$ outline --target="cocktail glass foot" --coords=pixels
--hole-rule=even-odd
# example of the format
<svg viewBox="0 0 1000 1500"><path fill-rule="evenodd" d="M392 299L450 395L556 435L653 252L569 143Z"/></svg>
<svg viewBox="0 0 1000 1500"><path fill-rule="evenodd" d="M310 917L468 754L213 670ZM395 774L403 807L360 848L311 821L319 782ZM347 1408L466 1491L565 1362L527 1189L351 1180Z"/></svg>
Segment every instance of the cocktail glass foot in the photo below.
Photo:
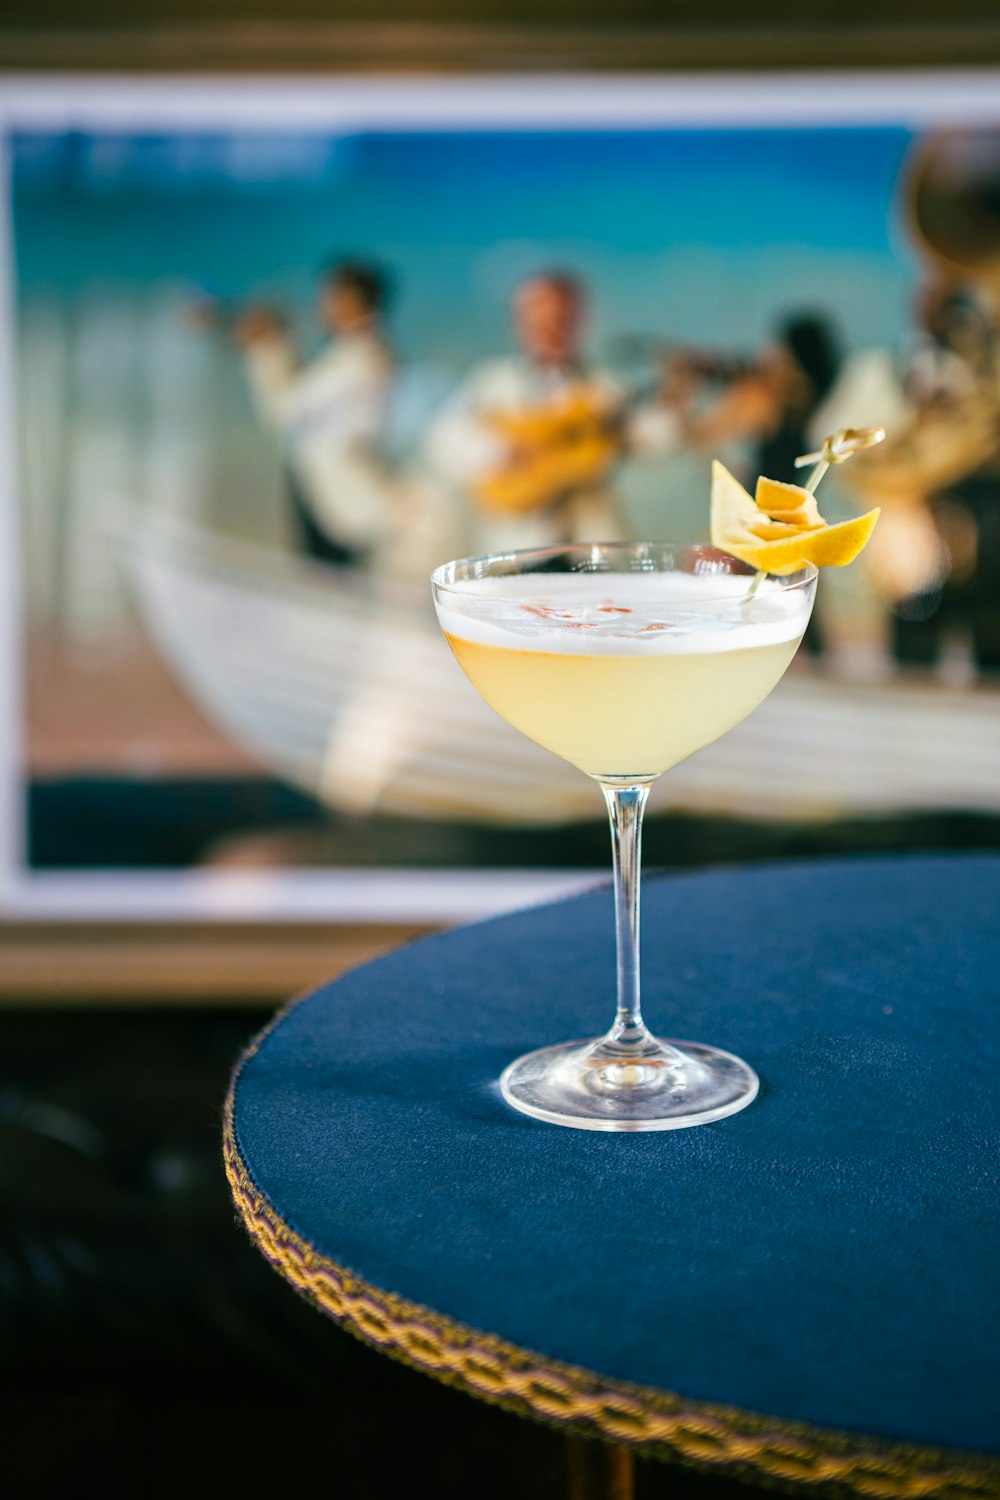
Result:
<svg viewBox="0 0 1000 1500"><path fill-rule="evenodd" d="M709 1123L740 1111L752 1102L760 1089L757 1075L744 1061L727 1052L699 1043L650 1041L636 1053L601 1038L546 1047L522 1056L507 1067L499 1081L504 1098L515 1109L548 1122L577 1128L610 1131L643 1131L676 1129Z"/></svg>

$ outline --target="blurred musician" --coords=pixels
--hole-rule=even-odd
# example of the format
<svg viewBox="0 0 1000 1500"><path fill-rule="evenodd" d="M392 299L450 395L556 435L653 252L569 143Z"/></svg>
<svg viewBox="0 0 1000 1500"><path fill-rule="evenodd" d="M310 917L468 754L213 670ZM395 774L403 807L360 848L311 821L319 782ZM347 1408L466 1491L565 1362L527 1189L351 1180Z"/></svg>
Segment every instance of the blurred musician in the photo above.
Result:
<svg viewBox="0 0 1000 1500"><path fill-rule="evenodd" d="M388 287L380 271L362 261L340 261L323 273L318 311L329 340L313 360L301 364L281 318L269 308L251 307L235 318L234 333L242 349L258 414L280 437L288 473L294 525L301 550L317 559L340 564L359 563L378 545L391 529L393 499L390 474L379 450L394 373L394 359L382 325Z"/></svg>
<svg viewBox="0 0 1000 1500"><path fill-rule="evenodd" d="M919 287L915 299L915 335L905 373L905 393L910 404L919 410L939 404L962 403L975 395L978 383L988 376L995 361L996 334L983 307L969 289L951 277L938 276L925 280Z"/></svg>
<svg viewBox="0 0 1000 1500"><path fill-rule="evenodd" d="M558 270L530 276L516 291L511 308L518 353L476 365L429 430L425 456L432 470L462 490L473 504L473 545L486 551L572 541L615 540L624 529L609 487L609 477L616 461L625 449L666 449L676 440L678 423L665 404L650 402L629 412L622 390L610 375L587 364L583 351L587 306L585 293L577 278Z"/></svg>
<svg viewBox="0 0 1000 1500"><path fill-rule="evenodd" d="M709 451L717 451L736 439L753 444L752 469L771 478L796 483L801 479L793 460L813 447L810 431L813 415L831 392L839 373L840 359L831 328L823 318L805 315L787 319L755 365L736 368L718 400L708 411L691 416L685 429L688 440Z"/></svg>

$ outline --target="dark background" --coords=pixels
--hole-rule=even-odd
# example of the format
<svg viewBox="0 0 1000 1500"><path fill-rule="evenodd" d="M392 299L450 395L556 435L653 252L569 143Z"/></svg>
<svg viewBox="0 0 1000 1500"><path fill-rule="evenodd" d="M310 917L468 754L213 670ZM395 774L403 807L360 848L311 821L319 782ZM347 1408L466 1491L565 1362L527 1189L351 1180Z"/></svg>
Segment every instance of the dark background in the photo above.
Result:
<svg viewBox="0 0 1000 1500"><path fill-rule="evenodd" d="M355 0L348 4L326 4L319 0L153 0L98 0L84 7L76 0L3 0L0 43L7 67L97 67L307 69L367 67L602 68L824 67L988 65L1000 56L1000 18L993 0L886 0L645 0L487 0Z"/></svg>
<svg viewBox="0 0 1000 1500"><path fill-rule="evenodd" d="M243 1496L317 1492L357 1500L411 1495L549 1500L565 1493L563 1440L559 1434L486 1406L371 1352L301 1301L266 1264L236 1223L220 1161L221 1105L232 1060L265 1017L254 1010L148 1010L135 1014L96 1009L86 1014L0 1014L0 1398L4 1497L15 1500L72 1494L88 1480L110 1497L209 1495L224 1486ZM736 1482L676 1473L646 1462L639 1464L637 1495L733 1500L751 1492Z"/></svg>

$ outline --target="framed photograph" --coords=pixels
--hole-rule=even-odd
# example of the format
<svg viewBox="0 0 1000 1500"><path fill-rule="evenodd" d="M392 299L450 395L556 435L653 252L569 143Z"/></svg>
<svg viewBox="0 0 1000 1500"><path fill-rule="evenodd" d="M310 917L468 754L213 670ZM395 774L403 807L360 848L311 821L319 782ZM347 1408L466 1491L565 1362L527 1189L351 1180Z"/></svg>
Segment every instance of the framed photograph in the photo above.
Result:
<svg viewBox="0 0 1000 1500"><path fill-rule="evenodd" d="M986 178L1000 183L1000 74L962 73L637 76L7 79L0 88L0 709L0 917L27 919L445 923L490 914L606 878L605 833L597 787L498 720L465 682L435 624L426 578L434 564L482 550L622 536L699 540L707 533L709 460L715 453L746 477L838 426L880 424L904 438L927 410L950 433L968 431L947 406L980 396L997 355L994 293L957 246L930 242L912 207L921 151L978 131ZM972 439L943 477L901 441L885 490L885 540L866 565L825 583L807 655L757 715L659 783L648 835L653 863L696 841L729 855L767 851L767 830L928 813L1000 815L997 602L987 585L996 455ZM568 381L614 407L613 452L598 473L569 477L564 454L508 444L504 413L535 420ZM776 373L810 400L754 418ZM845 516L867 497L834 475L828 505ZM529 501L503 502L513 471L541 475ZM943 239L976 221L951 204Z"/></svg>

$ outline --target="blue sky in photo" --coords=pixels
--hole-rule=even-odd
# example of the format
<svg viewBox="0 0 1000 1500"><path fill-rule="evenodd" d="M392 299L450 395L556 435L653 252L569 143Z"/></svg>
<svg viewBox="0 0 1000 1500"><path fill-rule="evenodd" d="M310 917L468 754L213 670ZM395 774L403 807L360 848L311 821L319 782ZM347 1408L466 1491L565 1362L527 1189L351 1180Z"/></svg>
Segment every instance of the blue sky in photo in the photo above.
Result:
<svg viewBox="0 0 1000 1500"><path fill-rule="evenodd" d="M393 318L395 337L406 357L458 366L508 346L506 302L517 279L540 265L563 265L584 277L592 291L591 344L599 357L618 335L637 334L746 349L756 346L784 313L809 309L831 314L848 346L898 343L906 324L917 263L901 229L895 185L912 136L900 127L824 129L597 131L375 132L339 138L278 132L164 136L20 135L14 149L14 217L18 283L22 293L133 298L152 288L286 302L309 328L316 267L339 253L372 256L391 270L397 289Z"/></svg>

